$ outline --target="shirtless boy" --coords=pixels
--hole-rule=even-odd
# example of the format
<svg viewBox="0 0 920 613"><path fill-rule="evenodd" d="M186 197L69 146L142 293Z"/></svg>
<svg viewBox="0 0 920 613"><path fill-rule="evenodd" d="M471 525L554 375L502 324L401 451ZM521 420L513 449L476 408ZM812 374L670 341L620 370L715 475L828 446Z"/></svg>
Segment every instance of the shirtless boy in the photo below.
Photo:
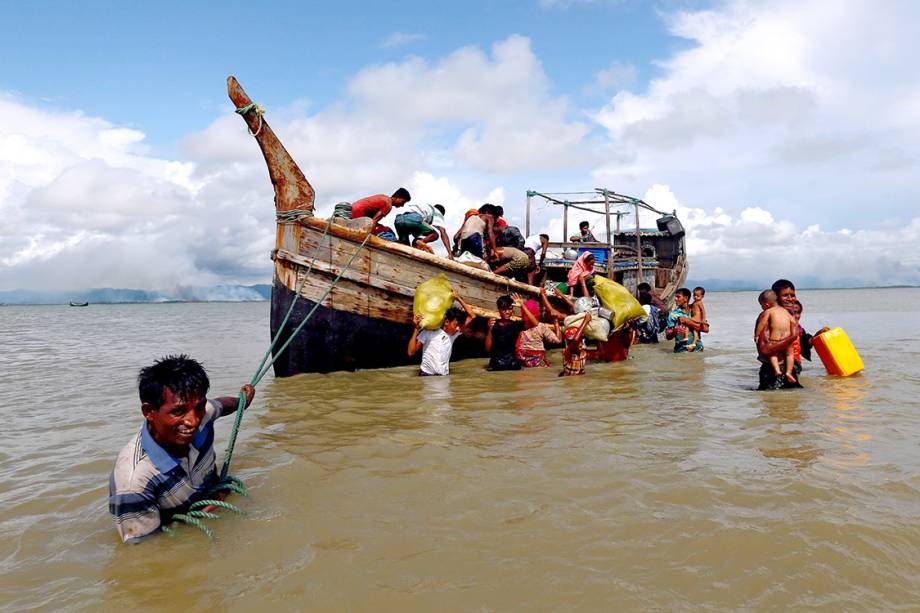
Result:
<svg viewBox="0 0 920 613"><path fill-rule="evenodd" d="M797 332L797 326L793 317L786 309L778 305L776 293L769 289L760 294L758 300L763 311L758 317L755 327L754 336L755 344L766 329L770 341L777 341ZM790 343L786 348L767 356L777 378L784 376L789 383L798 383L793 373L794 361L794 346ZM779 365L780 353L784 354L786 373L782 372Z"/></svg>
<svg viewBox="0 0 920 613"><path fill-rule="evenodd" d="M698 331L691 328L690 346L695 346L702 333L709 332L709 326L704 301L705 289L699 286L694 288L693 293L693 297L694 301L691 306L691 319L700 324Z"/></svg>

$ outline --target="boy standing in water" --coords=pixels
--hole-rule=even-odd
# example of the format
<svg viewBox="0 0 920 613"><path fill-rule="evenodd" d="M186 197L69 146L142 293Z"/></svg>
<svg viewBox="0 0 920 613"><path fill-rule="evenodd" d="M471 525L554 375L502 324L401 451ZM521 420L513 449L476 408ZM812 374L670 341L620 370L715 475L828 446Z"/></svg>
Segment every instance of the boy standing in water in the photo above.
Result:
<svg viewBox="0 0 920 613"><path fill-rule="evenodd" d="M578 325L567 328L564 333L565 341L565 348L563 356L563 369L559 376L575 376L585 374L585 364L587 356L587 352L583 340L583 334L586 327L591 318L590 312L584 312L584 316Z"/></svg>
<svg viewBox="0 0 920 613"><path fill-rule="evenodd" d="M521 365L516 356L518 338L524 327L523 321L513 321L511 318L513 314L513 307L516 306L523 311L522 298L514 293L512 296L504 295L499 297L496 301L500 319L489 319L485 341L485 349L490 355L490 359L487 369L491 371L502 370L521 370Z"/></svg>
<svg viewBox="0 0 920 613"><path fill-rule="evenodd" d="M797 325L789 311L777 304L775 291L761 292L759 299L763 312L758 316L754 333L755 342L759 342L762 336L767 332L767 338L772 342L780 341L792 335L797 335ZM788 383L797 384L798 382L793 373L795 359L794 342L788 344L784 347L761 356L768 359L776 377L774 383L771 387L778 388L784 386L783 375ZM784 357L785 363L785 373L781 370L779 361L781 353Z"/></svg>
<svg viewBox="0 0 920 613"><path fill-rule="evenodd" d="M410 357L415 355L419 349L423 349L420 371L420 376L449 375L449 364L453 344L462 332L467 329L475 317L471 309L462 298L455 294L454 298L460 303L462 310L454 307L448 309L441 327L435 330L421 330L421 323L423 318L421 314L416 314L414 318L414 328L408 344L407 353Z"/></svg>

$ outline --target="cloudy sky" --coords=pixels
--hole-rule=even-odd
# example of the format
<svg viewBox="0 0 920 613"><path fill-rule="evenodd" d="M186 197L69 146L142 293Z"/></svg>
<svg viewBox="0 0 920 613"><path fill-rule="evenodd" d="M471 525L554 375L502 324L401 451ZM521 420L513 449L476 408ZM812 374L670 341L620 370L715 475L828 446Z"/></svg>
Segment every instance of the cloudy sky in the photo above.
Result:
<svg viewBox="0 0 920 613"><path fill-rule="evenodd" d="M274 231L271 187L257 147L225 97L225 77L232 73L267 110L267 118L316 188L318 213L327 213L334 203L407 186L416 201L444 203L455 223L465 209L487 201L504 204L508 216L522 225L525 190L572 191L604 187L643 198L660 209L677 209L687 228L692 279L773 280L777 275L825 286L920 283L920 80L917 76L919 3L908 1L807 0L747 2L539 0L514 3L466 2L443 7L424 2L358 3L345 1L309 10L300 2L241 3L19 3L6 6L0 39L0 290L123 287L159 290L237 282L268 282ZM558 210L539 209L535 227L561 239Z"/></svg>

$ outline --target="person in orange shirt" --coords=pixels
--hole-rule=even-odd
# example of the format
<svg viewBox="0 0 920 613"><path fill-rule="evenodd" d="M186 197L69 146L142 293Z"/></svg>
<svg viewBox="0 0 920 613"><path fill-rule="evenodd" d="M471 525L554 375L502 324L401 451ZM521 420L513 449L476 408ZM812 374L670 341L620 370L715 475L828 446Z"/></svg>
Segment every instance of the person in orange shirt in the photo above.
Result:
<svg viewBox="0 0 920 613"><path fill-rule="evenodd" d="M375 225L389 213L393 207L401 207L411 200L411 194L404 188L400 187L390 197L380 194L366 197L352 203L351 218L356 219L364 217L368 217L372 219Z"/></svg>

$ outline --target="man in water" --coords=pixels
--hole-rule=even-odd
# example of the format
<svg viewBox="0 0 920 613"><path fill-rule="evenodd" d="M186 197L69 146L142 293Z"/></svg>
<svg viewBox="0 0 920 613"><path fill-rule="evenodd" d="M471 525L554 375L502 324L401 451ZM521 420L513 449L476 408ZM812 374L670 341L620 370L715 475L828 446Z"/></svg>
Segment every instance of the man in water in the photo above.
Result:
<svg viewBox="0 0 920 613"><path fill-rule="evenodd" d="M137 542L159 531L172 515L186 511L191 503L204 498L217 481L213 430L215 419L236 412L238 397L206 398L210 380L201 364L185 355L166 356L140 371L138 381L141 410L145 420L139 431L119 453L110 480L109 509L115 520L117 531L124 542ZM250 405L255 393L254 388L248 384L240 388L247 400L244 408Z"/></svg>
<svg viewBox="0 0 920 613"><path fill-rule="evenodd" d="M690 290L686 288L679 288L675 295L675 307L668 315L667 321L666 338L675 340L674 353L679 353L691 351L703 351L703 346L701 341L690 334L690 330L698 332L701 326L700 322L694 321L690 314L689 305L691 294Z"/></svg>

